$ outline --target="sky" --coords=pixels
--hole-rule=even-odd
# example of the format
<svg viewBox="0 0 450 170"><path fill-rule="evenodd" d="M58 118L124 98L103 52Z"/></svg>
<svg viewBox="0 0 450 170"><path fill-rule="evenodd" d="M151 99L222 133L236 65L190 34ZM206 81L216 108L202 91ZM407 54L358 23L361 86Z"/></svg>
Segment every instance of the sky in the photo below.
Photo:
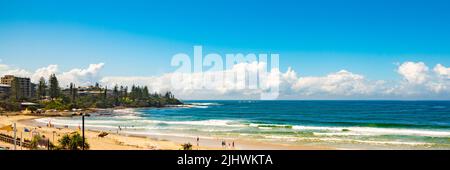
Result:
<svg viewBox="0 0 450 170"><path fill-rule="evenodd" d="M450 1L428 0L391 1L383 0L302 1L272 0L261 1L251 0L243 0L139 1L132 0L122 1L50 1L46 0L14 1L0 0L0 73L5 74L9 73L29 77L34 80L54 72L60 75L63 84L72 81L84 86L97 81L110 86L118 83L148 85L157 91L174 89L166 86L168 77L178 68L171 66L172 57L179 52L193 55L193 46L202 45L204 54L217 53L223 56L229 53L256 53L279 54L279 72L273 72L280 77L281 99L449 99L450 89ZM207 92L189 89L175 90L183 99L204 99L255 98L260 91L255 90L227 88L218 88ZM248 63L242 67L253 67L253 63Z"/></svg>

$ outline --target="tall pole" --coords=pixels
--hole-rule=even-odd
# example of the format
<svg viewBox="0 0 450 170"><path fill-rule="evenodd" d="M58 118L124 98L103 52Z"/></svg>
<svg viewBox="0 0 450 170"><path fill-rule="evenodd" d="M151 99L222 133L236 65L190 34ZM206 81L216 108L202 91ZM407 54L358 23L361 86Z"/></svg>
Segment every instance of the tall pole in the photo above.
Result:
<svg viewBox="0 0 450 170"><path fill-rule="evenodd" d="M86 149L85 148L85 134L84 121L85 117L83 113L82 118L82 150Z"/></svg>
<svg viewBox="0 0 450 170"><path fill-rule="evenodd" d="M20 142L20 148L22 151L23 147L23 132L21 132L20 139L21 139Z"/></svg>
<svg viewBox="0 0 450 170"><path fill-rule="evenodd" d="M14 130L13 128L14 134L14 150L16 150L16 146L17 142L16 135L17 130L16 129L16 123L14 123Z"/></svg>

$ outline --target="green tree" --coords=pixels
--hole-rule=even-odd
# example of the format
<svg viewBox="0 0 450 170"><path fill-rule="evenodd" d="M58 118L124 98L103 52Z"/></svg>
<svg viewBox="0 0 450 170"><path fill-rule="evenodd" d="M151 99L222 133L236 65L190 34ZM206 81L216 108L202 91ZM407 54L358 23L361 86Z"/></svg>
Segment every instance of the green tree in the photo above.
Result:
<svg viewBox="0 0 450 170"><path fill-rule="evenodd" d="M69 87L69 91L71 97L72 96L73 90L73 83L70 83Z"/></svg>
<svg viewBox="0 0 450 170"><path fill-rule="evenodd" d="M143 95L142 93L144 99L148 99L149 97L149 93L147 85L146 87L145 85L142 91Z"/></svg>
<svg viewBox="0 0 450 170"><path fill-rule="evenodd" d="M114 105L117 106L119 105L119 96L120 98L119 90L117 85L115 85L113 89L113 95Z"/></svg>
<svg viewBox="0 0 450 170"><path fill-rule="evenodd" d="M55 74L51 74L53 75L50 75L49 82L49 94L52 99L55 99L59 97L60 95L60 89L59 84L57 78Z"/></svg>
<svg viewBox="0 0 450 170"><path fill-rule="evenodd" d="M122 98L124 96L124 92L123 94L124 90L124 87L122 86L120 86L119 93L119 98Z"/></svg>
<svg viewBox="0 0 450 170"><path fill-rule="evenodd" d="M76 84L72 84L71 82L72 86L71 92L72 102L75 102L76 100L76 99L78 92L78 88L74 85Z"/></svg>
<svg viewBox="0 0 450 170"><path fill-rule="evenodd" d="M98 82L96 82L94 87L96 90L100 90L100 86Z"/></svg>
<svg viewBox="0 0 450 170"><path fill-rule="evenodd" d="M45 77L41 77L39 81L37 91L37 95L38 99L40 99L46 96L46 89L47 87L46 82L44 78Z"/></svg>
<svg viewBox="0 0 450 170"><path fill-rule="evenodd" d="M106 85L104 91L103 96L103 100L106 101L107 99L107 90L108 90Z"/></svg>
<svg viewBox="0 0 450 170"><path fill-rule="evenodd" d="M41 136L39 135L34 135L30 143L31 145L31 149L35 150L38 149L39 141L42 140Z"/></svg>
<svg viewBox="0 0 450 170"><path fill-rule="evenodd" d="M21 86L19 82L16 78L13 78L11 84L11 95L12 99L16 100L16 101L23 98L23 93L21 89Z"/></svg>
<svg viewBox="0 0 450 170"><path fill-rule="evenodd" d="M166 91L165 98L168 99L173 99L174 98L173 94L169 91L167 93Z"/></svg>
<svg viewBox="0 0 450 170"><path fill-rule="evenodd" d="M181 145L183 150L192 150L192 144L188 143L183 144Z"/></svg>
<svg viewBox="0 0 450 170"><path fill-rule="evenodd" d="M123 91L123 97L127 98L129 94L128 93L128 86L126 86Z"/></svg>
<svg viewBox="0 0 450 170"><path fill-rule="evenodd" d="M81 150L83 145L83 137L78 133L76 132L69 135L70 134L65 134L62 138L58 140L60 149L71 150ZM84 149L89 149L89 145L85 139Z"/></svg>
<svg viewBox="0 0 450 170"><path fill-rule="evenodd" d="M132 85L130 94L130 98L133 100L136 100L137 96L136 91L136 86L134 85Z"/></svg>
<svg viewBox="0 0 450 170"><path fill-rule="evenodd" d="M39 143L46 143L47 146L50 150L55 148L54 144L47 139L42 138L40 135L34 135L30 143L32 151L33 150L38 150L39 148Z"/></svg>

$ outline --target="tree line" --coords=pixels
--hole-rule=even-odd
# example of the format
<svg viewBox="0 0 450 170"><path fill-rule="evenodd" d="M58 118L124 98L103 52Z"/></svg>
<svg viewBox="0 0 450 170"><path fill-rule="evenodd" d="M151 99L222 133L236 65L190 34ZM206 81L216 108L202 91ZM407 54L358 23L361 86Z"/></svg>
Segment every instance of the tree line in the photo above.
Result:
<svg viewBox="0 0 450 170"><path fill-rule="evenodd" d="M70 83L68 88L63 89L59 86L59 82L55 74L51 74L47 81L42 76L37 84L35 96L30 99L24 98L22 93L21 95L20 85L13 80L11 88L11 93L6 97L2 97L0 103L0 107L6 110L18 110L19 102L24 101L36 102L40 105L36 108L63 110L68 110L76 108L101 108L124 107L163 107L167 105L181 104L181 102L169 91L163 94L154 92L155 93L150 93L147 86L137 86L133 85L129 91L128 86L122 86L116 85L110 90L107 86L103 87L96 83L95 85L84 88L77 87L74 83Z"/></svg>

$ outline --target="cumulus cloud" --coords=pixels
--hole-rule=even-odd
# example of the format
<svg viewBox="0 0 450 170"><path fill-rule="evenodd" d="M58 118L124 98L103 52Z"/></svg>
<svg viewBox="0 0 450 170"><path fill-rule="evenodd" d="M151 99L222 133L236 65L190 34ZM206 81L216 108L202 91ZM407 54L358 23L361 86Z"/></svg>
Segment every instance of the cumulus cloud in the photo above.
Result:
<svg viewBox="0 0 450 170"><path fill-rule="evenodd" d="M366 80L364 76L357 74L355 74L345 70L342 70L335 73L328 74L327 76L319 77L303 77L299 78L297 82L293 85L293 89L298 92L304 95L313 95L322 94L326 95L329 94L346 96L359 95L367 95L372 94L380 83L379 81L374 83Z"/></svg>
<svg viewBox="0 0 450 170"><path fill-rule="evenodd" d="M446 67L440 64L438 64L434 67L433 71L434 69L434 72L440 76L444 77L445 78L450 79L450 67Z"/></svg>
<svg viewBox="0 0 450 170"><path fill-rule="evenodd" d="M9 69L9 66L5 64L0 64L0 71L4 71Z"/></svg>
<svg viewBox="0 0 450 170"><path fill-rule="evenodd" d="M427 85L428 88L432 91L436 93L450 93L450 68L444 66L440 64L437 64L434 68L435 75L433 81L430 81Z"/></svg>
<svg viewBox="0 0 450 170"><path fill-rule="evenodd" d="M21 77L29 77L31 73L28 71L23 69L15 68L17 69L12 69L6 70L1 73L4 75L15 75Z"/></svg>
<svg viewBox="0 0 450 170"><path fill-rule="evenodd" d="M77 84L75 85L82 86L91 85L99 81L99 73L102 68L103 68L104 64L105 63L99 63L97 64L91 64L85 69L73 69L67 72L63 72L62 74L56 76L61 80L61 81L63 85L67 85L71 82Z"/></svg>
<svg viewBox="0 0 450 170"><path fill-rule="evenodd" d="M211 90L203 88L197 89L193 87L201 87L202 75L197 73L189 74L193 81L180 81L176 83L182 89L175 89L170 86L172 76L179 76L177 72L154 77L119 77L121 78L107 77L101 80L104 83L113 84L113 82L124 82L125 79L128 84L138 84L151 86L153 90L160 91L172 90L186 98L194 98L199 97L203 94L207 96L221 97L231 95L237 96L241 98L244 96L256 96L263 91L276 85L279 87L280 94L280 98L325 98L329 97L340 98L378 98L395 99L399 98L406 99L413 97L414 99L427 98L441 98L450 92L450 81L448 78L448 69L440 64L434 67L434 72L430 72L428 66L422 62L413 62L410 61L400 64L397 69L397 73L403 78L398 81L371 80L362 75L345 70L339 71L322 76L299 76L292 68L288 68L286 72L282 72L277 69L273 69L268 72L259 73L265 69L265 63L241 63L230 69L222 72L213 72L208 74L213 77L218 77L225 74L246 72L247 75L252 74L258 74L260 79L265 80L260 83L258 89L244 88L235 85L241 81L248 82L248 78L239 81L227 79L219 84L213 82Z"/></svg>
<svg viewBox="0 0 450 170"><path fill-rule="evenodd" d="M183 98L216 98L220 97L221 98L229 96L230 98L237 97L233 95L238 95L245 98L250 96L257 97L263 92L280 84L279 78L282 74L276 68L266 72L266 63L250 62L252 63L240 63L227 70L219 71L208 71L201 73L191 73L177 72L165 74L160 76L138 77L120 77L110 76L104 77L99 81L103 84L109 86L113 86L117 84L129 86L135 85L148 86L150 91L160 92L171 91ZM253 78L254 75L258 75L258 77Z"/></svg>
<svg viewBox="0 0 450 170"><path fill-rule="evenodd" d="M416 62L418 63L412 62L405 62L399 66L397 72L404 77L405 80L410 83L417 84L421 84L425 82L427 78L428 74L428 67L422 62Z"/></svg>
<svg viewBox="0 0 450 170"><path fill-rule="evenodd" d="M0 68L0 75L14 75L20 77L29 77L33 83L37 83L42 76L46 79L52 74L56 74L59 80L61 86L65 87L70 83L74 83L80 86L90 85L98 81L100 77L99 74L100 70L104 67L104 63L99 63L97 64L91 64L87 67L89 68L81 69L76 68L66 72L59 73L58 66L53 64L38 69L33 72L18 68L12 68L6 65Z"/></svg>
<svg viewBox="0 0 450 170"><path fill-rule="evenodd" d="M396 72L402 77L397 81L371 80L363 75L346 70L342 70L322 76L304 76L289 67L284 73L276 68L267 69L267 64L262 62L239 63L226 70L220 71L209 71L202 73L192 73L176 72L155 76L101 76L101 71L105 65L103 63L91 64L85 68L76 68L66 71L60 71L57 65L50 65L38 69L34 71L30 71L5 65L0 65L0 74L11 74L24 77L30 77L33 82L37 82L40 77L48 78L49 74L56 74L62 87L66 87L71 82L79 86L91 85L97 82L105 86L111 87L115 85L132 86L132 85L147 86L150 91L159 92L171 91L182 99L260 99L261 93L276 89L279 93L279 99L313 99L317 98L324 99L330 98L337 99L341 98L390 99L449 99L450 89L450 68L438 63L431 72L428 66L422 62L407 61L398 65ZM255 74L259 77L254 78Z"/></svg>
<svg viewBox="0 0 450 170"><path fill-rule="evenodd" d="M230 99L243 98L258 98L260 93L273 89L279 90L280 94L280 98L318 97L325 97L330 95L350 97L353 96L369 96L375 93L381 94L387 90L384 87L384 81L373 81L367 80L364 76L343 70L321 77L299 77L295 71L290 67L285 73L277 69L266 70L266 63L251 62L253 63L240 63L235 65L229 70L202 73L170 73L159 76L145 77L116 77L112 76L104 77L100 80L101 83L110 86L117 84L123 84L128 86L135 85L144 85L149 86L150 90L159 92L172 91L183 98L199 98L206 99L211 97L216 98L220 98L229 97ZM258 75L256 87L251 85L251 79L249 75ZM212 81L205 76L219 78L225 76L221 81ZM178 79L173 83L173 77L184 77L185 79ZM242 79L237 78L240 75L248 75Z"/></svg>
<svg viewBox="0 0 450 170"><path fill-rule="evenodd" d="M49 65L49 66L37 69L31 76L31 81L36 82L38 82L41 77L47 78L52 74L56 74L58 70L58 66L53 64L51 65Z"/></svg>
<svg viewBox="0 0 450 170"><path fill-rule="evenodd" d="M428 66L427 66L422 62L409 62L404 63L400 65L398 69L398 73L403 77L404 81L400 82L396 86L392 88L392 93L397 95L410 96L414 95L417 96L432 96L445 95L450 93L450 84L449 73L448 75L450 69L440 64L438 64L434 67L433 72L429 72Z"/></svg>

